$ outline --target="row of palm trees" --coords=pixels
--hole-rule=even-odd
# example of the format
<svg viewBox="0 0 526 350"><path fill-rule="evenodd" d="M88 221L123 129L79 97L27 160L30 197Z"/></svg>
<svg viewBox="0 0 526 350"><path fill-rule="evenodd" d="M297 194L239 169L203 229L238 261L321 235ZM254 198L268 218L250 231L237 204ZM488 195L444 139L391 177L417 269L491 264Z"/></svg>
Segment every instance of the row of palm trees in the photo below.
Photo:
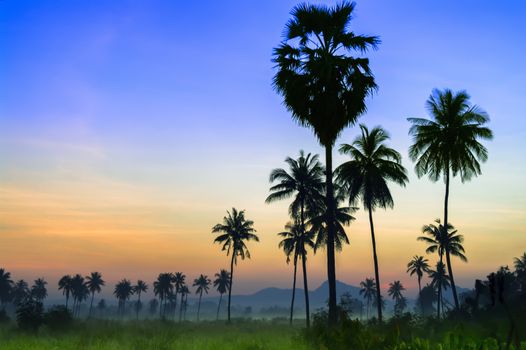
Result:
<svg viewBox="0 0 526 350"><path fill-rule="evenodd" d="M383 144L389 135L381 128L370 129L360 124L362 135L350 145L345 144L340 147L342 154L350 155L351 160L333 172L332 152L338 137L345 128L355 124L357 120L366 110L365 99L377 88L367 57L355 57L377 47L380 41L376 36L357 35L349 29L356 3L344 1L335 6L300 4L291 11L292 17L286 25L283 40L274 50L273 58L277 71L273 80L274 89L283 97L284 104L299 124L311 128L319 142L325 149L325 180L323 184L324 220L323 230L324 246L327 252L327 274L329 285L329 323L333 325L337 321L335 253L337 247L338 199L343 197L353 204L360 200L369 214L375 273L376 299L381 300L380 280L373 217L374 209L393 207L393 201L387 185L388 180L403 186L407 183L406 171L402 166L400 154ZM434 90L426 104L432 119L408 118L412 125L409 132L413 137L413 144L409 150L409 156L415 162L415 169L418 176L428 175L433 182L443 178L445 182L444 215L444 227L449 227L448 206L451 177L459 175L463 182L481 173L479 162L487 160L487 150L478 140L492 138L492 131L484 125L490 120L486 113L476 106L469 103L469 95L462 91L456 94L447 89L442 91ZM456 309L459 305L448 252L445 253ZM276 199L291 196L279 186L273 190L277 194ZM300 204L319 200L317 195L309 199L297 198ZM298 219L294 209L292 215L300 224L300 230L306 232L305 223ZM382 319L381 303L377 302L378 320ZM278 175L280 180L287 177Z"/></svg>

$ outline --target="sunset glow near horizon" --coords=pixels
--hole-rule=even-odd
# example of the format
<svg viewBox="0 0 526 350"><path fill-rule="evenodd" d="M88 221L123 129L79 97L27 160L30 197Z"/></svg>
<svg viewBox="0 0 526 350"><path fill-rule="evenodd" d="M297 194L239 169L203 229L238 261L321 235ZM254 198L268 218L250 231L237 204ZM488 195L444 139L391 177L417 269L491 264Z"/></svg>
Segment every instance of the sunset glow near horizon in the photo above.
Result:
<svg viewBox="0 0 526 350"><path fill-rule="evenodd" d="M9 1L0 2L0 264L17 279L31 280L42 276L50 281L50 295L56 293L56 281L61 275L101 271L109 287L122 278L152 282L160 272L183 271L191 280L202 273L210 276L229 265L228 257L213 240L211 229L233 207L246 210L246 216L254 221L261 243L248 243L253 258L238 263L233 294L249 293L268 286L291 288L292 266L286 264L277 234L288 220L288 200L270 205L264 203L269 188L268 175L273 168L285 167L284 158L297 156L300 149L324 155L312 132L293 121L270 84L273 75L272 48L280 43L282 32L296 1L234 2L131 2ZM381 125L392 135L389 144L401 153L411 181L404 189L391 184L395 205L393 210L377 210L375 218L382 285L400 279L413 296L417 279L406 275L406 264L414 254L425 255L425 244L416 241L422 226L442 217L444 183L417 178L407 152L410 143L408 117L428 117L424 104L433 88L466 89L472 101L489 113L495 137L487 145L490 160L482 165L482 176L463 184L457 178L452 182L449 219L464 236L468 263L453 259L458 285L471 288L475 278L481 278L526 251L526 140L526 119L524 115L526 44L526 4L516 0L499 7L489 2L425 2L359 1L352 29L357 33L380 36L382 42L377 51L367 53L380 90L368 99L368 111L358 121L370 126ZM369 225L362 208L347 231L351 242L337 257L337 279L355 285L373 273ZM310 288L315 288L327 278L324 251L309 257ZM356 126L346 129L336 143L350 143L359 132ZM336 166L346 159L335 152Z"/></svg>

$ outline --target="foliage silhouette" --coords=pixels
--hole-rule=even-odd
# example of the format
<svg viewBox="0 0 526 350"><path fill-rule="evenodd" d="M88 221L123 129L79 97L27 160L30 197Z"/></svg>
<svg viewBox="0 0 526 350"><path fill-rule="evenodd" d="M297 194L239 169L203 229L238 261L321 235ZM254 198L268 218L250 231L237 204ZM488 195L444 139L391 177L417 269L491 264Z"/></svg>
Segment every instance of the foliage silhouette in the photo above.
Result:
<svg viewBox="0 0 526 350"><path fill-rule="evenodd" d="M141 299L141 295L142 293L146 293L148 289L148 287L147 283L141 280L138 280L135 286L133 286L133 291L137 296L136 307L135 305L136 313L136 317L137 321L139 317L139 313L142 307Z"/></svg>
<svg viewBox="0 0 526 350"><path fill-rule="evenodd" d="M101 288L105 285L105 281L102 278L102 277L101 273L97 272L93 272L88 276L86 278L86 285L91 294L91 299L89 311L88 316L89 317L91 316L94 298L95 293L99 293L101 292Z"/></svg>
<svg viewBox="0 0 526 350"><path fill-rule="evenodd" d="M218 304L216 319L217 321L219 318L219 314L222 301L223 294L224 294L229 290L230 286L230 275L227 270L221 268L220 272L215 274L216 279L213 281L213 285L219 293L220 294L220 298Z"/></svg>
<svg viewBox="0 0 526 350"><path fill-rule="evenodd" d="M428 263L428 259L424 258L423 256L419 256L415 255L412 259L407 265L407 272L411 276L416 274L418 283L419 292L418 297L421 298L421 294L422 290L421 285L421 281L424 274L429 272L430 267ZM421 311L423 314L423 306L421 305Z"/></svg>
<svg viewBox="0 0 526 350"><path fill-rule="evenodd" d="M207 293L208 294L209 287L211 283L211 280L205 275L201 274L198 278L194 280L193 287L197 287L196 292L196 294L199 294L198 308L197 313L197 321L199 321L200 311L201 301L203 292Z"/></svg>

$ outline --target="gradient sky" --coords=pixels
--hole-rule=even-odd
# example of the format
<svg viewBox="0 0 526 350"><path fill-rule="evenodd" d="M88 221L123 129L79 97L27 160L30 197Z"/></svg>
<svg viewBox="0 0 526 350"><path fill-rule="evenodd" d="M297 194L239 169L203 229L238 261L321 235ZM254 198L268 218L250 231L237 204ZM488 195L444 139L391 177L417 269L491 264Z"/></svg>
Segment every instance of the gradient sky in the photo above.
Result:
<svg viewBox="0 0 526 350"><path fill-rule="evenodd" d="M247 217L253 219L262 243L250 245L253 258L238 265L235 293L248 293L267 286L290 287L292 268L287 266L276 236L287 220L287 203L265 205L269 173L272 168L282 167L285 156L296 156L299 150L322 153L310 130L294 124L271 85L273 70L271 51L279 42L294 1L41 1L5 0L0 2L0 264L19 278L48 277L54 290L57 277L66 273L101 271L110 285L122 277L152 281L160 271L183 271L192 278L201 273L212 275L229 262L212 239L210 228L233 206L247 211ZM524 99L526 92L526 3L511 0L503 4L487 1L359 1L352 27L357 33L379 35L382 41L378 51L368 54L380 89L368 102L368 113L359 120L371 126L381 124L393 135L390 144L402 153L411 178L405 190L392 186L396 208L375 213L383 285L398 278L414 292L416 281L405 274L405 265L414 254L424 254L424 243L416 242L421 226L442 215L443 184L417 178L406 152L410 144L407 116L426 117L425 101L433 88L466 89L474 101L489 113L495 137L488 145L490 159L483 167L483 175L465 184L453 180L450 201L450 220L464 236L469 264L453 260L459 285L470 287L473 281L501 265L512 264L512 258L526 250L526 146ZM337 278L353 285L373 274L370 233L362 210L348 230L351 242L337 258ZM326 277L323 252L309 260L311 287L317 287ZM350 142L357 134L356 126L345 131L337 143ZM345 159L336 154L336 165Z"/></svg>

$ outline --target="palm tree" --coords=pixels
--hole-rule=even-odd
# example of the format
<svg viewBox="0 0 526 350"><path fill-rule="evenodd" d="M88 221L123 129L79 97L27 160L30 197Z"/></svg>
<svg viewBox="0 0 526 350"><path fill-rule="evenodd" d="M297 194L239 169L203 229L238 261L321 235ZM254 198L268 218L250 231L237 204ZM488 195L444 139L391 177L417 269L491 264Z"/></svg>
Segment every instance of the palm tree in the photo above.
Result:
<svg viewBox="0 0 526 350"><path fill-rule="evenodd" d="M36 301L41 302L47 297L47 287L46 289L47 282L42 278L37 278L39 279L35 280L33 285L31 288L30 293L31 295Z"/></svg>
<svg viewBox="0 0 526 350"><path fill-rule="evenodd" d="M273 84L278 93L283 96L285 106L300 125L312 128L320 144L325 148L326 170L326 193L328 225L327 264L329 287L329 323L334 324L337 318L336 281L334 239L335 233L334 218L332 150L337 138L344 128L355 123L358 117L366 111L365 98L377 87L370 71L368 59L350 56L355 52L364 53L369 48L375 48L379 41L377 37L356 35L348 29L356 4L344 1L338 5L334 6L300 4L292 10L292 17L287 24L283 42L273 51L273 60L278 68L273 80Z"/></svg>
<svg viewBox="0 0 526 350"><path fill-rule="evenodd" d="M232 208L231 212L227 211L227 216L223 217L223 224L216 224L212 229L212 233L216 233L221 232L221 234L215 238L214 243L218 243L222 244L222 251L227 250L227 256L231 253L230 274L230 279L228 303L228 322L230 322L231 299L231 295L233 280L233 272L234 264L237 264L237 259L238 255L243 261L245 257L250 258L250 253L245 243L245 241L253 240L259 243L259 239L253 226L253 221L245 219L245 211Z"/></svg>
<svg viewBox="0 0 526 350"><path fill-rule="evenodd" d="M486 162L488 155L487 149L479 142L480 139L491 140L493 136L492 131L484 125L490 121L487 113L469 101L470 97L465 91L454 93L448 89L441 91L435 88L425 104L432 119L416 118L407 118L412 125L408 133L413 136L413 144L409 149L409 157L416 162L415 167L416 174L420 177L427 174L432 181L437 181L442 176L445 182L444 217L444 227L448 227L449 223L448 216L448 208L450 177L460 175L461 181L468 181L473 177L481 174L480 162ZM454 280L450 279L456 308L459 309L459 303ZM451 277L451 268L448 263L448 271Z"/></svg>
<svg viewBox="0 0 526 350"><path fill-rule="evenodd" d="M405 169L401 163L401 156L397 151L385 145L385 141L389 139L388 133L380 127L374 127L371 131L364 124L360 125L361 133L351 144L342 144L339 152L351 156L351 160L344 163L336 169L337 180L348 192L351 203L356 203L360 197L363 203L364 209L368 211L372 242L376 284L377 299L381 300L381 285L380 280L374 228L372 212L377 208L391 208L395 205L387 183L391 181L401 186L405 186L408 180ZM377 303L378 320L382 322L382 311L380 303Z"/></svg>
<svg viewBox="0 0 526 350"><path fill-rule="evenodd" d="M227 270L221 268L220 272L215 274L216 279L214 280L213 284L216 289L220 294L220 298L219 300L216 319L218 320L219 318L219 313L223 294L226 293L229 288L230 284L230 275Z"/></svg>
<svg viewBox="0 0 526 350"><path fill-rule="evenodd" d="M141 300L141 294L147 292L148 288L148 286L144 281L140 280L138 280L136 285L134 286L133 287L133 293L137 294L138 298L136 304L136 319L138 319L139 312L142 307Z"/></svg>
<svg viewBox="0 0 526 350"><path fill-rule="evenodd" d="M14 284L12 280L11 279L11 273L6 271L4 268L0 268L0 303L2 307L2 309L4 308L4 304L10 300L11 292L12 289Z"/></svg>
<svg viewBox="0 0 526 350"><path fill-rule="evenodd" d="M17 305L28 298L30 295L30 291L27 282L24 280L18 280L14 285L12 289L12 296L14 304Z"/></svg>
<svg viewBox="0 0 526 350"><path fill-rule="evenodd" d="M520 257L518 257L514 258L514 266L517 272L521 272L526 271L526 252ZM0 271L0 277L1 275L1 269Z"/></svg>
<svg viewBox="0 0 526 350"><path fill-rule="evenodd" d="M118 300L119 305L118 307L121 314L121 316L123 316L125 312L125 306L126 302L131 296L134 292L134 289L130 281L126 279L122 280L116 284L113 294L115 295Z"/></svg>
<svg viewBox="0 0 526 350"><path fill-rule="evenodd" d="M406 290L402 284L399 280L398 280L389 284L388 294L395 302L394 311L395 309L395 314L398 315L405 307L407 305L404 297L401 292Z"/></svg>
<svg viewBox="0 0 526 350"><path fill-rule="evenodd" d="M190 292L187 285L183 285L180 292L181 294L181 300L185 299L184 300L184 303L182 300L181 305L182 307L183 305L182 313L183 311L183 318L185 321L186 317L186 311L188 302L187 301L188 294L190 294ZM180 316L180 321L181 319L181 314Z"/></svg>
<svg viewBox="0 0 526 350"><path fill-rule="evenodd" d="M177 307L177 295L180 291L182 286L185 284L185 280L186 276L181 272L176 272L173 276L173 280L175 291L175 301L173 317L175 318L175 315Z"/></svg>
<svg viewBox="0 0 526 350"><path fill-rule="evenodd" d="M92 316L91 315L95 293L100 293L102 288L105 284L105 282L102 278L102 277L101 273L97 272L93 272L88 276L86 278L86 284L91 294L91 299L88 317Z"/></svg>
<svg viewBox="0 0 526 350"><path fill-rule="evenodd" d="M300 155L298 159L294 159L287 157L285 161L289 166L290 172L280 168L272 170L269 179L270 183L277 181L280 182L270 188L271 194L267 197L266 202L271 203L275 201L285 199L294 196L294 199L289 207L289 213L298 223L300 234L307 234L306 226L307 216L307 212L314 212L320 207L324 200L322 193L324 189L323 177L324 171L323 167L318 160L318 155L312 156L310 152L305 156L304 150L300 150ZM304 288L306 311L306 323L308 328L310 325L310 317L307 274L306 269L306 249L304 255L294 257L294 287L296 280L296 275L297 261L298 257L302 259ZM293 305L291 308L291 324L292 322ZM295 293L295 287L293 293L293 300Z"/></svg>
<svg viewBox="0 0 526 350"><path fill-rule="evenodd" d="M199 321L200 307L203 292L207 293L208 294L209 287L211 283L211 280L205 275L201 274L199 278L194 279L193 287L197 286L196 293L197 294L199 294L199 298L197 316L197 321Z"/></svg>
<svg viewBox="0 0 526 350"><path fill-rule="evenodd" d="M82 302L87 299L90 293L85 281L84 277L79 274L72 277L71 284L72 291L71 291L73 298L74 302L73 307L73 315L77 317L80 313L80 307Z"/></svg>
<svg viewBox="0 0 526 350"><path fill-rule="evenodd" d="M167 297L173 292L173 284L172 286L173 277L171 273L161 273L158 277L154 284L154 294L159 297L160 303L159 310L160 316L164 318L165 314L166 302ZM164 301L164 306L162 305Z"/></svg>
<svg viewBox="0 0 526 350"><path fill-rule="evenodd" d="M450 278L446 273L445 266L442 261L438 261L436 266L436 270L430 270L429 275L431 281L430 286L434 288L437 292L437 318L440 318L441 308L443 309L443 301L442 290L447 290L448 287L450 287Z"/></svg>
<svg viewBox="0 0 526 350"><path fill-rule="evenodd" d="M424 273L429 273L429 268L428 259L424 258L423 256L419 256L415 255L411 261L407 265L407 272L411 276L415 274L417 275L418 284L419 292L419 299L421 299L421 280ZM422 304L421 306L422 312L423 312Z"/></svg>
<svg viewBox="0 0 526 350"><path fill-rule="evenodd" d="M467 262L467 257L464 255L465 251L462 244L464 239L462 235L458 234L453 225L449 224L447 226L447 231L440 223L440 219L436 219L435 221L437 225L432 224L424 226L422 230L423 233L430 237L422 236L416 239L428 243L428 248L426 249L426 253L431 253L438 252L439 256L439 261L443 263L443 256L445 255L448 268L449 278L454 296L455 298L455 291L453 287L454 282L453 273L451 262L451 255L459 257L463 262ZM441 291L438 292L441 298Z"/></svg>
<svg viewBox="0 0 526 350"><path fill-rule="evenodd" d="M61 290L66 297L66 302L65 306L67 310L68 304L69 298L73 288L72 283L72 278L70 275L66 275L62 277L61 278L58 283L58 289Z"/></svg>
<svg viewBox="0 0 526 350"><path fill-rule="evenodd" d="M369 312L372 299L375 297L376 293L376 286L373 278L366 278L364 281L360 282L360 292L359 292L362 297L366 299L367 303L367 318L369 318Z"/></svg>
<svg viewBox="0 0 526 350"><path fill-rule="evenodd" d="M297 264L298 258L302 258L303 261L306 256L306 247L314 248L315 244L314 240L314 231L304 231L304 225L296 225L289 222L285 226L285 231L278 233L279 236L283 238L279 243L279 248L282 248L287 258L287 263L289 263L292 255L293 259L294 269L293 277L292 298L290 312L290 319L289 323L292 325L296 285L296 280ZM309 315L307 310L307 320L309 320ZM309 321L307 321L307 327L309 327Z"/></svg>

